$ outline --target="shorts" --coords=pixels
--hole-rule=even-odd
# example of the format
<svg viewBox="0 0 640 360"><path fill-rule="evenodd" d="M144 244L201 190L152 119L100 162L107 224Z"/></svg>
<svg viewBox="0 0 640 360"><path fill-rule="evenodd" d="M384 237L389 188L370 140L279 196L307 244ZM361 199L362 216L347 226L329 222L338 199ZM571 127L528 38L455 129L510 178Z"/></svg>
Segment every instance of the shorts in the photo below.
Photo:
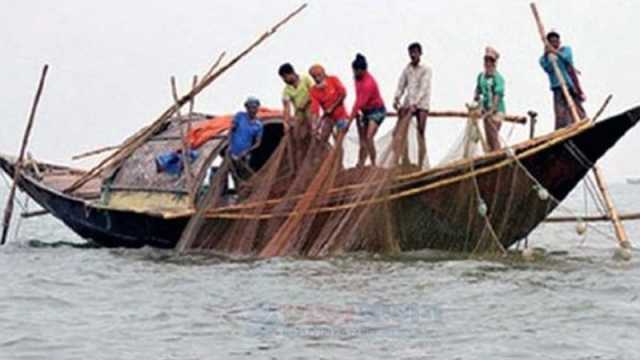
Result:
<svg viewBox="0 0 640 360"><path fill-rule="evenodd" d="M334 122L334 127L338 130L343 130L348 128L349 126L349 121L346 119L339 119Z"/></svg>
<svg viewBox="0 0 640 360"><path fill-rule="evenodd" d="M363 116L359 120L360 125L366 127L370 121L374 121L377 125L381 125L385 118L386 114L386 110L383 106L379 108L376 108L368 110L363 110Z"/></svg>

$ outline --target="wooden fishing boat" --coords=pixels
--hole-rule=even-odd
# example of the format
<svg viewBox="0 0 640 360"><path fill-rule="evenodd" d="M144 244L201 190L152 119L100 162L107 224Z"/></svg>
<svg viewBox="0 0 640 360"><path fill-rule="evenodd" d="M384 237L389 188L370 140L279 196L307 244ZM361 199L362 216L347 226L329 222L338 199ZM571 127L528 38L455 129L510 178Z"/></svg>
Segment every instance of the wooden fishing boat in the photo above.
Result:
<svg viewBox="0 0 640 360"><path fill-rule="evenodd" d="M640 120L640 106L596 123L585 122L524 142L504 150L428 170L404 174L394 181L392 193L387 200L396 215L393 220L401 233L401 250L429 248L470 251L486 236L484 217L468 208L477 207L477 198L469 195L473 185L487 206L488 220L500 235L499 240L506 249L524 238L541 223L570 192L605 153ZM51 214L80 236L106 247L143 247L174 248L193 212L188 200L189 188L185 179L156 173L154 169L154 155L161 149L180 147L181 138L178 134L180 120L173 119L163 130L158 132L116 170L102 178L94 179L72 193L63 192L84 174L83 170L32 161L25 165L19 187ZM227 139L224 133L203 145L201 156L192 165L199 187L206 186L208 170L225 148ZM274 118L266 122L263 145L255 150L251 166L257 169L265 163L284 135L281 119ZM13 175L14 165L12 157L0 156L0 166L9 175ZM188 119L195 124L209 117L200 114ZM502 184L508 184L509 191L497 191ZM234 222L232 216L216 220ZM233 200L233 190L229 188L227 196Z"/></svg>

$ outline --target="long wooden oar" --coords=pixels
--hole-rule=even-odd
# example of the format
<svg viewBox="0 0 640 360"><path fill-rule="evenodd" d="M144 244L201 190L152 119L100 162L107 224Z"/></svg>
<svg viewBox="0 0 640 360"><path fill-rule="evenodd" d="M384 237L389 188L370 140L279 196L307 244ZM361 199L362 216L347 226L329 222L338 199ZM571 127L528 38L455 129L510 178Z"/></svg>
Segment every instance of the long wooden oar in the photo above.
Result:
<svg viewBox="0 0 640 360"><path fill-rule="evenodd" d="M612 220L615 232L620 246L626 249L630 248L631 244L628 239L626 232L620 220L619 214L610 196L602 173L598 166L594 164L593 171L595 176L596 182L605 202L609 216ZM555 53L548 54L551 61L554 72L559 81L563 94L567 103L570 107L571 114L575 122L581 121L577 111L576 106L570 93L565 80L557 62L557 57ZM548 45L545 30L535 4L531 2L531 9L535 18L543 44Z"/></svg>
<svg viewBox="0 0 640 360"><path fill-rule="evenodd" d="M20 180L20 176L22 164L26 151L26 149L33 125L36 111L41 95L48 70L48 65L45 65L43 68L36 94L34 100L23 137L19 156L14 165L13 182L8 198L6 207L5 208L4 217L2 227L2 236L0 241L0 245L5 245L7 234L9 229L13 211L14 199L18 183Z"/></svg>

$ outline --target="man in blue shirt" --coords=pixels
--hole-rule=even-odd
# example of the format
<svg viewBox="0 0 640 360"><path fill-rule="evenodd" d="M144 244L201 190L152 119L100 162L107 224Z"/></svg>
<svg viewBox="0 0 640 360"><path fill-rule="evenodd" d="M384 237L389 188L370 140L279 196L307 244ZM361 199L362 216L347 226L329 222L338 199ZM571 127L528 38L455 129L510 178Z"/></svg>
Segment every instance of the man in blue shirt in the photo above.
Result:
<svg viewBox="0 0 640 360"><path fill-rule="evenodd" d="M545 52L540 59L540 64L544 70L548 75L551 89L553 93L554 109L556 120L555 128L558 129L571 125L574 121L572 116L570 107L562 91L561 85L553 67L550 55L554 53L557 57L557 63L565 83L576 107L576 111L581 119L586 116L582 103L585 99L577 76L577 72L574 67L572 49L568 46L561 46L560 36L556 31L552 31L547 34L548 45L545 48Z"/></svg>
<svg viewBox="0 0 640 360"><path fill-rule="evenodd" d="M260 119L256 118L260 104L259 100L254 97L249 97L244 104L246 112L239 112L233 117L229 145L229 150L230 156L239 172L250 171L249 162L250 152L260 146L263 134L263 125Z"/></svg>

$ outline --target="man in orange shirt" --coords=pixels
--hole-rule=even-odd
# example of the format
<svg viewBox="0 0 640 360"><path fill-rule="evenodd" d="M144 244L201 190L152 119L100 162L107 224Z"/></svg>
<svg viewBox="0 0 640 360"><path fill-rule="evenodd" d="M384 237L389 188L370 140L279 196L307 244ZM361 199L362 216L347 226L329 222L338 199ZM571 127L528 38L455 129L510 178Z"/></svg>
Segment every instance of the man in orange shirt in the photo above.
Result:
<svg viewBox="0 0 640 360"><path fill-rule="evenodd" d="M336 139L340 135L346 134L349 124L348 120L349 116L344 105L344 101L346 97L346 89L338 78L334 76L328 76L321 65L315 65L310 68L309 73L316 83L310 90L311 106L311 119L322 142L326 142L332 133ZM322 115L320 118L320 111L322 108Z"/></svg>

